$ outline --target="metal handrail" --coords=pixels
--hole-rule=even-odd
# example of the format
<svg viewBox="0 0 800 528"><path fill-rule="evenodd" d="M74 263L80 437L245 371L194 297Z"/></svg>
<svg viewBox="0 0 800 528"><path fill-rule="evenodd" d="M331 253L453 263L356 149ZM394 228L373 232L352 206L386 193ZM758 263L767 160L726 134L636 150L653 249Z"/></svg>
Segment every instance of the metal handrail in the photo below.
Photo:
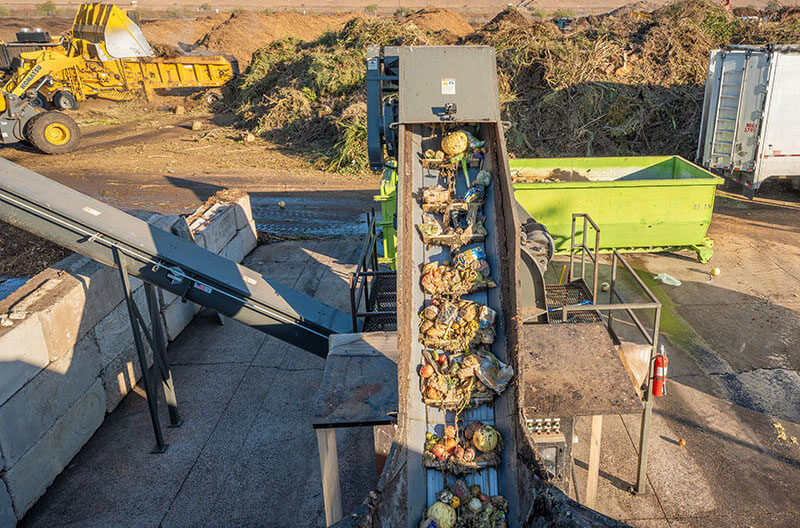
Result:
<svg viewBox="0 0 800 528"><path fill-rule="evenodd" d="M353 322L353 332L359 332L358 319L372 316L393 315L395 311L384 311L374 310L374 301L370 283L375 277L396 275L394 271L378 269L377 245L378 239L376 225L375 212L371 211L367 213L367 234L365 238L355 272L351 272L349 280L352 324ZM364 311L359 311L363 301Z"/></svg>
<svg viewBox="0 0 800 528"><path fill-rule="evenodd" d="M585 280L585 258L587 254L592 259L593 265L592 304L597 303L597 289L600 241L600 229L587 213L573 213L572 217L571 238L570 254L569 275L569 282L575 279L574 272L574 257L576 250L581 250L581 272L580 279ZM577 218L583 218L582 244L576 246L575 242L576 228L576 222ZM589 224L595 230L595 241L594 254L591 253L587 243L587 234Z"/></svg>
<svg viewBox="0 0 800 528"><path fill-rule="evenodd" d="M594 278L595 282L593 300L592 304L570 305L560 308L562 315L562 322L567 322L569 312L607 311L607 327L617 343L621 342L613 329L614 312L623 311L629 316L650 347L650 355L647 373L646 386L640 395L644 406L640 429L636 492L642 494L646 489L646 472L649 444L649 432L651 420L653 401L652 391L654 378L654 368L658 342L662 304L615 248L612 254L611 277L609 292L609 302L605 304L596 304L597 271L598 263L596 259L599 246L599 231L587 214L573 214L572 251L570 255L570 279L572 275L573 254L576 248L574 244L575 232L575 219L582 216L584 220L584 241L577 249L582 249L582 256L589 251L585 246L587 221L598 232L593 260L595 265ZM623 267L630 273L636 283L644 292L649 302L627 303L616 286L618 263L622 263ZM654 310L652 334L651 334L633 310ZM580 277L583 278L583 264Z"/></svg>

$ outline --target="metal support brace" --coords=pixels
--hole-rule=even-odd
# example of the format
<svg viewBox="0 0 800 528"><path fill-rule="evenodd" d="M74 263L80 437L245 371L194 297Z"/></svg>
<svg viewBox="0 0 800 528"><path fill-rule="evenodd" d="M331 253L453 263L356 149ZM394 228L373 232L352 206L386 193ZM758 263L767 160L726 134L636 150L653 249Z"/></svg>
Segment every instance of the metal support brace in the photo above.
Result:
<svg viewBox="0 0 800 528"><path fill-rule="evenodd" d="M648 373L645 405L642 414L639 442L639 455L637 471L637 475L636 490L638 494L645 494L647 489L647 466L649 446L649 441L653 403L653 383L655 359L658 348L658 343L661 309L660 304L656 309L652 339L652 345L650 359L648 366Z"/></svg>
<svg viewBox="0 0 800 528"><path fill-rule="evenodd" d="M115 247L113 254L115 262L119 270L121 282L129 315L134 342L142 373L142 378L155 437L156 445L153 449L152 453L164 453L169 446L164 441L158 416L157 395L157 390L150 377L147 361L145 347L140 330L144 332L147 341L153 351L155 363L161 376L165 393L165 398L168 404L171 428L181 426L182 421L178 412L174 388L170 371L166 356L166 342L161 327L158 323L159 313L154 288L150 283L145 283L145 292L151 319L153 323L153 335L148 331L147 326L133 299L128 275L124 262L120 256L119 252Z"/></svg>
<svg viewBox="0 0 800 528"><path fill-rule="evenodd" d="M168 409L170 422L168 427L180 427L183 423L178 410L177 400L167 355L167 343L161 326L158 322L160 315L155 289L153 285L149 283L144 283L145 293L151 320L153 323L153 342L154 360L161 375L162 384Z"/></svg>

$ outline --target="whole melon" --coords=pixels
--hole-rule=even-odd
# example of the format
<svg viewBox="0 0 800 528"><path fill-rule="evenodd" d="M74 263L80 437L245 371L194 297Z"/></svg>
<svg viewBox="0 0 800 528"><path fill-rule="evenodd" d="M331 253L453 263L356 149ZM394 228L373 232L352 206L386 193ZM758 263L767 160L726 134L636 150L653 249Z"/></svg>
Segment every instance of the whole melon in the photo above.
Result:
<svg viewBox="0 0 800 528"><path fill-rule="evenodd" d="M482 425L473 435L472 439L474 447L482 452L489 452L494 451L498 443L499 438L499 434L493 427L486 425Z"/></svg>
<svg viewBox="0 0 800 528"><path fill-rule="evenodd" d="M468 146L468 140L467 136L464 132L459 131L446 135L443 139L441 145L442 150L449 156L452 157L465 152Z"/></svg>
<svg viewBox="0 0 800 528"><path fill-rule="evenodd" d="M456 521L456 510L448 504L438 501L429 507L426 513L427 518L433 519L435 521L438 528L453 528Z"/></svg>

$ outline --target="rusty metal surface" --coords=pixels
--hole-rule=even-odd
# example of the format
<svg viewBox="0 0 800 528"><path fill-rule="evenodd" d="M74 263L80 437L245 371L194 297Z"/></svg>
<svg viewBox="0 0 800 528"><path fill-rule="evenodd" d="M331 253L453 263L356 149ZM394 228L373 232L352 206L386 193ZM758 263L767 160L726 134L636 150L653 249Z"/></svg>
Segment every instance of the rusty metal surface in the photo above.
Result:
<svg viewBox="0 0 800 528"><path fill-rule="evenodd" d="M396 422L398 407L396 334L391 332L365 334L340 334L332 338L321 387L316 404L312 424L314 428L348 427L382 425Z"/></svg>
<svg viewBox="0 0 800 528"><path fill-rule="evenodd" d="M600 323L557 325L540 324L523 326L520 350L521 380L521 405L526 416L543 415L562 417L617 413L630 414L642 411L642 405L620 359L619 355L604 324Z"/></svg>

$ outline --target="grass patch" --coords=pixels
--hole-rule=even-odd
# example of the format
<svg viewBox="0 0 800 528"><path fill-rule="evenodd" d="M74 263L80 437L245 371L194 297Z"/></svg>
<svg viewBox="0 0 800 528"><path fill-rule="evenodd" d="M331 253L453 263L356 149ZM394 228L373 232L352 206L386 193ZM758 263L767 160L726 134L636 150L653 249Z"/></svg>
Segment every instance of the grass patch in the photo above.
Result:
<svg viewBox="0 0 800 528"><path fill-rule="evenodd" d="M36 9L39 16L50 17L55 17L58 13L58 9L55 3L51 0L46 1L36 5Z"/></svg>

